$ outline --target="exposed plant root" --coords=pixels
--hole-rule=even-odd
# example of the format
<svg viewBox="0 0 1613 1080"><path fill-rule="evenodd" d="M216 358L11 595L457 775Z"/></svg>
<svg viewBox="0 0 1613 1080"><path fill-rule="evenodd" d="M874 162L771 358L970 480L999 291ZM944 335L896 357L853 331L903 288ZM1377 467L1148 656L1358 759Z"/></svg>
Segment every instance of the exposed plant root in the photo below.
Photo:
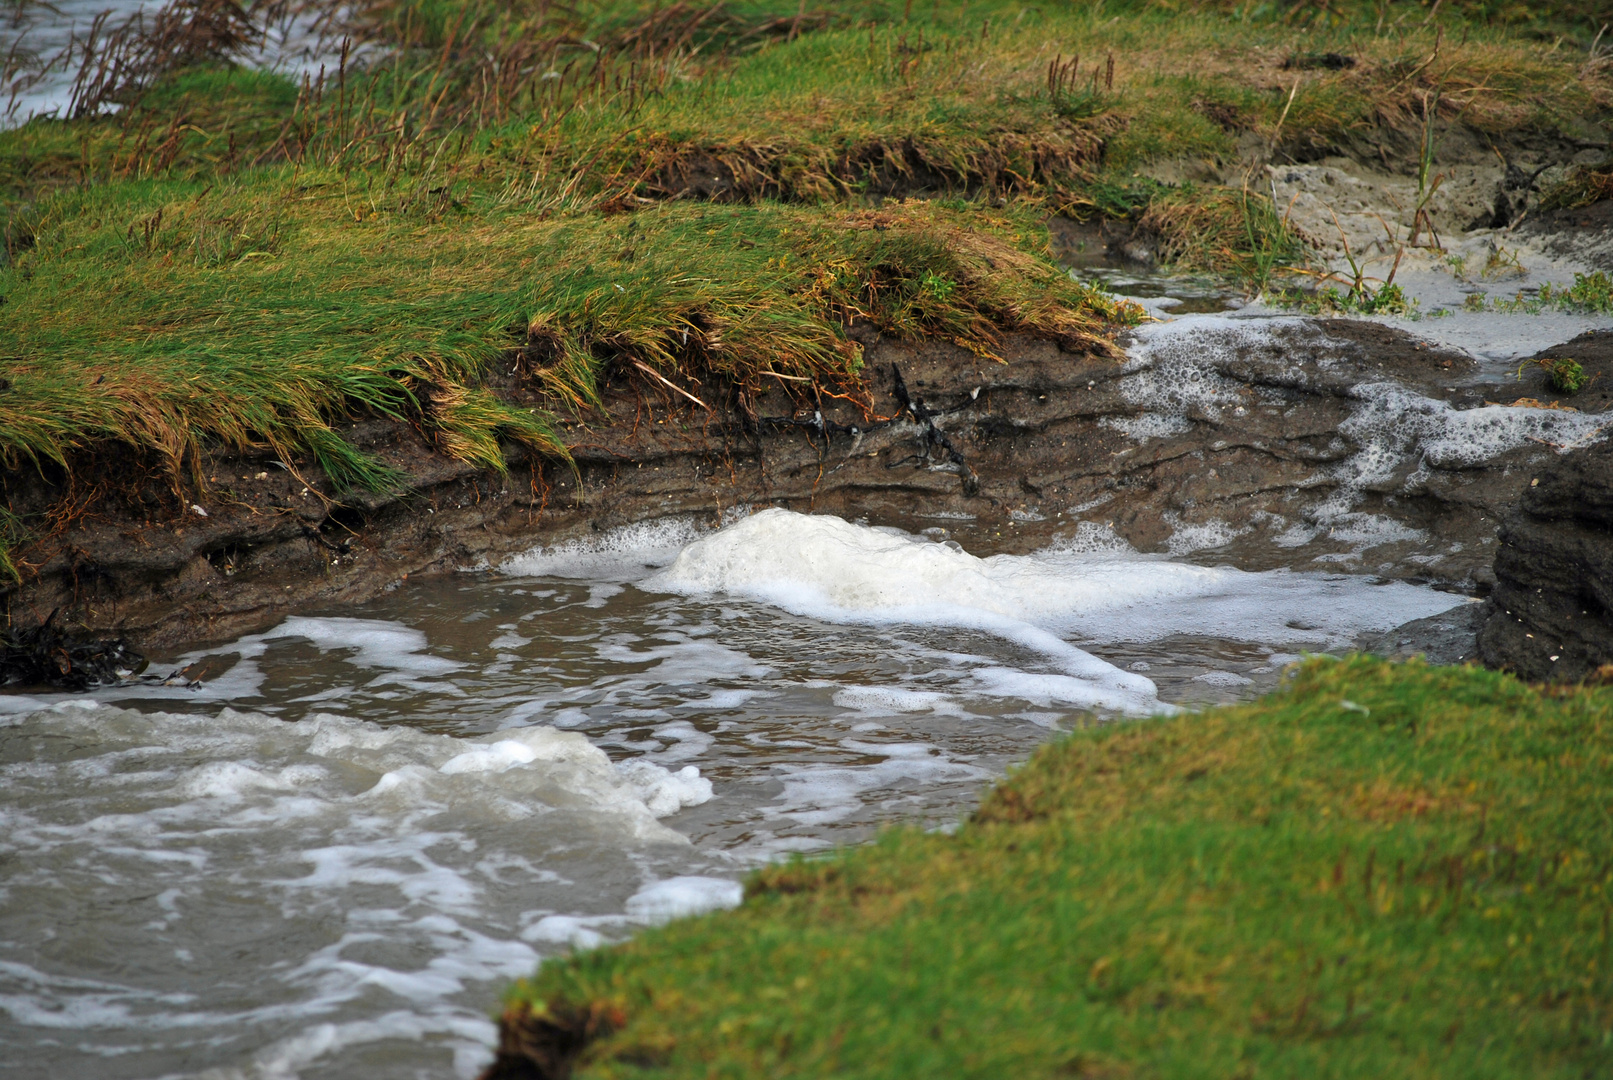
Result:
<svg viewBox="0 0 1613 1080"><path fill-rule="evenodd" d="M495 1060L481 1075L480 1080L568 1080L575 1064L589 1044L621 1029L626 1017L618 1006L597 1001L582 1005L556 1001L541 1006L519 1000L508 1007L501 1018L499 1046Z"/></svg>

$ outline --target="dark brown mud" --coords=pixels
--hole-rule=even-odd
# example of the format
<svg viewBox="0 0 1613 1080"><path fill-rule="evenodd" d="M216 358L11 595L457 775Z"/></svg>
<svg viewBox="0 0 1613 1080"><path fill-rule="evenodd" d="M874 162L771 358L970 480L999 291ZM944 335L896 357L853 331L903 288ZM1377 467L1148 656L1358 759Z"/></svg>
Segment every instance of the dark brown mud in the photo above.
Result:
<svg viewBox="0 0 1613 1080"><path fill-rule="evenodd" d="M411 575L493 563L524 550L666 516L693 515L714 524L737 507L772 505L918 528L959 539L976 553L1028 551L1055 541L1113 543L1249 568L1356 569L1482 595L1491 585L1497 523L1556 450L1532 441L1473 465L1420 467L1415 444L1397 445L1403 460L1365 485L1347 466L1371 439L1341 432L1363 409L1362 386L1392 383L1417 400L1462 409L1544 395L1544 380L1473 385L1470 361L1398 330L1367 322L1290 319L1217 321L1185 360L1156 345L1133 344L1129 363L1064 351L1054 343L1021 338L1006 342L1007 363L988 362L949 344L864 339L872 412L840 399L807 399L793 383L704 411L627 372L608 383L604 412L575 420L564 429L576 468L511 451L505 476L442 457L414 428L380 420L359 421L343 435L411 478L408 494L340 494L311 462L219 455L202 462L203 489L178 498L160 482L67 482L33 473L7 475L5 494L16 511L58 524L21 550L26 580L4 596L13 625L33 625L58 608L64 623L159 651L250 631L295 609L360 601ZM1613 383L1607 348L1576 350L1597 380L1576 404L1605 409ZM1209 397L1168 393L1174 379L1212 386ZM1361 521L1390 524L1363 539ZM911 408L895 392L900 372Z"/></svg>

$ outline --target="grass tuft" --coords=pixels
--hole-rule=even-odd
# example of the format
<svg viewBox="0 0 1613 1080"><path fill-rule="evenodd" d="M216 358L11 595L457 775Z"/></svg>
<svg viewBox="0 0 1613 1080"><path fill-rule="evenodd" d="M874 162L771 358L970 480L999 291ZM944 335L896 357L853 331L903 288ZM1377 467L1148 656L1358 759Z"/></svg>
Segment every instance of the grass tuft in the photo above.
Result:
<svg viewBox="0 0 1613 1080"><path fill-rule="evenodd" d="M1189 185L1156 195L1139 219L1139 230L1152 237L1162 258L1179 271L1207 271L1228 275L1249 283L1256 291L1264 291L1278 269L1305 264L1307 257L1304 241L1279 213L1270 199L1254 192L1225 189L1202 193Z"/></svg>
<svg viewBox="0 0 1613 1080"><path fill-rule="evenodd" d="M1576 166L1560 181L1542 194L1540 206L1543 211L1562 209L1578 209L1613 197L1613 158L1596 165Z"/></svg>

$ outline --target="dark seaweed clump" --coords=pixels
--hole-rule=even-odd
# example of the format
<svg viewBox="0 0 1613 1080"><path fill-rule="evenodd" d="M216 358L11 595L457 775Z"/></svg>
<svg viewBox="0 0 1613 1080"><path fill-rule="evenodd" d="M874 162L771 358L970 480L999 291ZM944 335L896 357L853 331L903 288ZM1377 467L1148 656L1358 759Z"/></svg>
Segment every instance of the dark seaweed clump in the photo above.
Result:
<svg viewBox="0 0 1613 1080"><path fill-rule="evenodd" d="M145 669L148 662L123 639L96 639L56 625L56 610L38 625L28 628L11 627L0 632L0 684L45 685L69 691L81 691L97 685L116 683Z"/></svg>

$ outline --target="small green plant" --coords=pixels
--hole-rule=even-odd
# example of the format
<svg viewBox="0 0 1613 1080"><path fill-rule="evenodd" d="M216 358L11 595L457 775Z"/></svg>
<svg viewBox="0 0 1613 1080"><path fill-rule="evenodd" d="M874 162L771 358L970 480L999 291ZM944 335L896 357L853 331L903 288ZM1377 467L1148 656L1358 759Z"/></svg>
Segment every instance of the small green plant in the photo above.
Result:
<svg viewBox="0 0 1613 1080"><path fill-rule="evenodd" d="M1577 393L1588 381L1582 365L1572 359L1564 358L1552 361L1549 368L1551 382L1556 389L1567 394Z"/></svg>
<svg viewBox="0 0 1613 1080"><path fill-rule="evenodd" d="M1590 379L1579 362L1567 357L1539 357L1524 362L1518 369L1517 378L1522 379L1524 371L1533 366L1541 368L1546 374L1549 385L1560 394L1570 395L1576 393L1589 383Z"/></svg>
<svg viewBox="0 0 1613 1080"><path fill-rule="evenodd" d="M1402 286L1394 284L1387 284L1374 291L1369 291L1362 296L1360 303L1360 310L1369 314L1391 314L1404 315L1409 312L1411 306L1404 294Z"/></svg>
<svg viewBox="0 0 1613 1080"><path fill-rule="evenodd" d="M1397 284L1386 284L1374 289L1365 283L1365 278L1359 278L1346 291L1330 285L1311 293L1295 290L1286 290L1271 294L1269 298L1278 305L1295 309L1311 314L1367 314L1398 315L1415 319L1419 317L1417 300L1406 298L1402 287Z"/></svg>
<svg viewBox="0 0 1613 1080"><path fill-rule="evenodd" d="M945 301L951 298L956 288L956 283L947 276L929 270L922 277L920 283L920 291L933 299L940 301Z"/></svg>
<svg viewBox="0 0 1613 1080"><path fill-rule="evenodd" d="M1582 389L1590 381L1582 365L1573 359L1565 358L1539 358L1525 363L1525 368L1531 364L1538 366L1546 372L1549 383L1559 393L1571 395ZM1522 368L1518 375L1521 379Z"/></svg>
<svg viewBox="0 0 1613 1080"><path fill-rule="evenodd" d="M1487 281L1509 276L1526 276L1527 270L1521 263L1518 251L1497 246L1488 253L1481 275Z"/></svg>
<svg viewBox="0 0 1613 1080"><path fill-rule="evenodd" d="M1569 304L1592 313L1607 314L1613 313L1613 280L1606 272L1598 270L1590 274L1575 273L1575 285L1559 293Z"/></svg>
<svg viewBox="0 0 1613 1080"><path fill-rule="evenodd" d="M1475 311L1489 310L1518 314L1538 314L1550 310L1595 314L1613 314L1613 280L1605 271L1596 271L1590 274L1576 273L1573 286L1562 286L1546 282L1532 295L1521 291L1511 299L1488 298L1482 294L1471 294L1463 306Z"/></svg>

